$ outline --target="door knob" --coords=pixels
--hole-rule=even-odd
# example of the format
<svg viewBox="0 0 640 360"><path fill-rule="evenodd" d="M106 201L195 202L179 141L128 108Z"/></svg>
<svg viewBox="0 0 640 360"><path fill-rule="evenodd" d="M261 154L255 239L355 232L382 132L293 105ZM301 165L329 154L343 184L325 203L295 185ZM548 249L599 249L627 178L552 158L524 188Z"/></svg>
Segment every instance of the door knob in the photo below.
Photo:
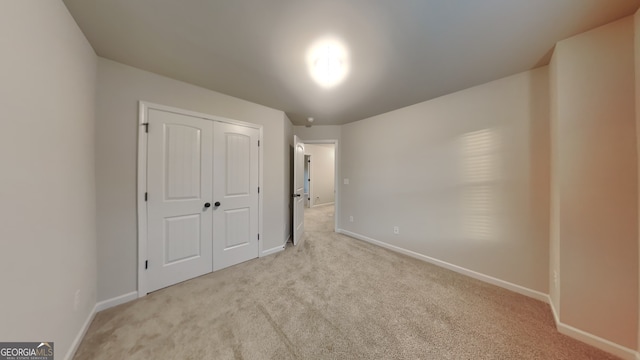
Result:
<svg viewBox="0 0 640 360"><path fill-rule="evenodd" d="M218 207L222 204L219 202L215 202L214 205L216 207Z"/></svg>
<svg viewBox="0 0 640 360"><path fill-rule="evenodd" d="M208 202L204 204L205 209L206 208L208 208L212 205Z"/></svg>

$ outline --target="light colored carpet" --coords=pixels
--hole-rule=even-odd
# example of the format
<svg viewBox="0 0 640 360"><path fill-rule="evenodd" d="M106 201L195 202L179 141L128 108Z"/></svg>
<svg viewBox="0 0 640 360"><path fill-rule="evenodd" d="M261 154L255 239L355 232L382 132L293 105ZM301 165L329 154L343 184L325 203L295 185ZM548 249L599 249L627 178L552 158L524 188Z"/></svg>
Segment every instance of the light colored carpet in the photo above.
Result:
<svg viewBox="0 0 640 360"><path fill-rule="evenodd" d="M306 218L307 231L301 244L276 255L250 261L161 290L140 299L97 314L74 359L442 359L615 359L614 357L558 333L555 329L549 305L458 274L333 232L333 206L309 209Z"/></svg>
<svg viewBox="0 0 640 360"><path fill-rule="evenodd" d="M311 208L305 208L305 214L304 212L305 222L305 232L333 232L335 227L334 218L334 204L324 205L318 206Z"/></svg>

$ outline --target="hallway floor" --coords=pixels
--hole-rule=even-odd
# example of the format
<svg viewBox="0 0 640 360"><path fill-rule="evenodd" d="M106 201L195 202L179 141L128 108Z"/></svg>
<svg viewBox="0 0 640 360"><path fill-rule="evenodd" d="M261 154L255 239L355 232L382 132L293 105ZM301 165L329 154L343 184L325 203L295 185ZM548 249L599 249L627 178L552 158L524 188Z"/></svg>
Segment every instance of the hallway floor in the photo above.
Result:
<svg viewBox="0 0 640 360"><path fill-rule="evenodd" d="M305 224L305 232L333 232L335 228L335 223L334 219L335 213L335 209L334 204L330 204L326 205L321 205L310 208L305 208L304 216Z"/></svg>

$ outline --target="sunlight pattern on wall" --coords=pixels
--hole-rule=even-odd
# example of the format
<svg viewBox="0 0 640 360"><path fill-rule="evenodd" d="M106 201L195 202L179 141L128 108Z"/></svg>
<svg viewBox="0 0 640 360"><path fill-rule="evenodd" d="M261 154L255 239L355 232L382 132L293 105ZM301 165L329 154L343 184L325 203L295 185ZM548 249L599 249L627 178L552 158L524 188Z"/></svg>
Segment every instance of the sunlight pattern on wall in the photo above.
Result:
<svg viewBox="0 0 640 360"><path fill-rule="evenodd" d="M462 181L461 194L462 218L462 228L463 236L470 239L487 240L497 240L497 231L496 186L500 176L499 162L500 148L500 137L497 129L484 129L465 134L461 137L460 146L461 174Z"/></svg>

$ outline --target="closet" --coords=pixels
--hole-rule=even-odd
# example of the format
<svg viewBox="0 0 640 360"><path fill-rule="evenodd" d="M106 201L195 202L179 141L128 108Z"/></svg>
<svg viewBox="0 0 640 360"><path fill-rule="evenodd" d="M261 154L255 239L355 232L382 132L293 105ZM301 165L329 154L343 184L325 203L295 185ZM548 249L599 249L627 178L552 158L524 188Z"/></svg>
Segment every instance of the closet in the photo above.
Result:
<svg viewBox="0 0 640 360"><path fill-rule="evenodd" d="M259 257L259 169L261 128L257 126L147 103L141 103L141 125L139 162L143 162L139 168L139 191L144 191L144 202L139 195L139 216L147 216L138 223L146 228L139 232L140 265L139 270L139 291L142 295L155 290L248 260Z"/></svg>

